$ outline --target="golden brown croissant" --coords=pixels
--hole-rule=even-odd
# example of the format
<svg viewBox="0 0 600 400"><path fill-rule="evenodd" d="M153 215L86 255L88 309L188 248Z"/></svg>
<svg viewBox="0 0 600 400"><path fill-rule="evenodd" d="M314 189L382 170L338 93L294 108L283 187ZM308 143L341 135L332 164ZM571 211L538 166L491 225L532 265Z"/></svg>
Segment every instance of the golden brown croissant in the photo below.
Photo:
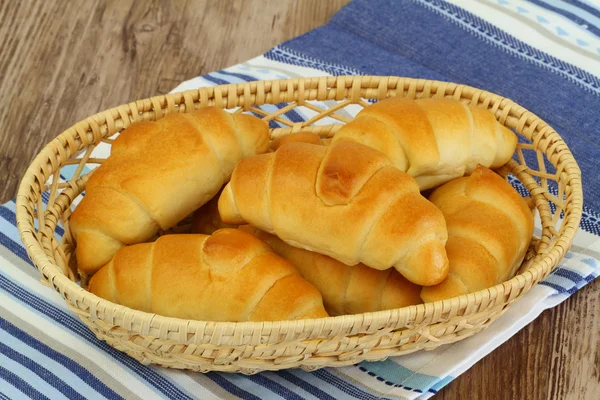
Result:
<svg viewBox="0 0 600 400"><path fill-rule="evenodd" d="M272 150L277 150L281 146L286 143L293 142L300 142L316 144L323 144L323 140L316 134L311 132L302 131L285 135L273 140L271 146Z"/></svg>
<svg viewBox="0 0 600 400"><path fill-rule="evenodd" d="M417 181L421 190L432 188L452 179L471 173L478 164L488 167L495 168L505 164L513 155L517 142L516 135L498 122L488 110L465 104L453 99L439 98L413 100L401 97L391 97L364 108L358 113L355 119L344 126L334 135L333 142L344 140L352 140L369 146L381 151L388 156L396 167L414 177Z"/></svg>
<svg viewBox="0 0 600 400"><path fill-rule="evenodd" d="M264 241L272 248L275 253L288 260L298 269L303 277L311 283L315 285L322 295L325 308L330 315L339 315L363 313L398 308L421 303L420 293L421 287L410 282L393 268L382 271L368 267L363 264L348 266L328 256L291 246L275 236L262 231L249 225L244 225L237 228L252 234Z"/></svg>
<svg viewBox="0 0 600 400"><path fill-rule="evenodd" d="M132 245L120 249L111 261L90 279L89 291L107 300L138 310L177 318L214 321L267 321L326 317L321 295L315 287L304 279L290 263L272 252L268 245L254 236L236 229L222 229L211 235L175 234L162 236L154 242Z"/></svg>
<svg viewBox="0 0 600 400"><path fill-rule="evenodd" d="M110 260L117 250L126 245L148 241L161 229L169 229L214 196L228 180L237 162L245 157L267 151L269 143L268 124L252 115L230 114L222 110L210 107L189 113L171 114L155 122L144 122L133 124L122 132L112 146L110 157L93 173L86 185L86 194L70 218L70 227L76 241L76 255L78 270L90 276Z"/></svg>
<svg viewBox="0 0 600 400"><path fill-rule="evenodd" d="M522 262L533 234L533 217L527 203L509 183L487 168L478 166L471 176L456 179L445 184L438 188L430 195L430 199L443 213L447 223L449 237L446 247L450 264L450 270L447 278L439 285L423 288L421 294L422 299L427 302L444 299L484 289L500 283L512 277Z"/></svg>
<svg viewBox="0 0 600 400"><path fill-rule="evenodd" d="M219 212L224 223L231 224L248 223L266 232L277 235L288 244L324 254L348 265L363 263L375 269L384 270L393 266L411 282L422 285L432 285L441 282L447 275L448 265L445 249L447 233L444 219L440 211L422 196L414 179L395 168L382 153L366 146L349 141L340 141L332 145L325 146L303 143L287 143L274 152L247 158L239 163L219 199Z"/></svg>

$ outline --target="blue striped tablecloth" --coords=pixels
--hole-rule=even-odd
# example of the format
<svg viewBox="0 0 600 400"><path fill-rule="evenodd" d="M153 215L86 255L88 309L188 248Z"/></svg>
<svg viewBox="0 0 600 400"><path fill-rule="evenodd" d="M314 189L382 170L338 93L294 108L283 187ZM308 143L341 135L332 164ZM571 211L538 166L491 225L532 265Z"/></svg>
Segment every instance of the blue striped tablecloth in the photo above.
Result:
<svg viewBox="0 0 600 400"><path fill-rule="evenodd" d="M27 257L15 226L15 201L0 206L0 399L98 399L102 398L151 399L212 399L216 398L273 399L405 399L428 398L537 317L544 310L558 304L600 274L600 10L598 0L490 0L464 1L416 0L409 1L355 0L338 12L329 23L302 36L279 45L259 57L182 83L174 91L226 83L294 77L353 74L395 75L453 81L483 88L513 99L546 120L562 135L578 160L583 173L585 209L581 227L571 251L548 279L535 287L487 330L458 343L383 361L342 368L329 368L310 373L299 370L264 373L252 376L220 373L199 374L142 365L100 341L69 311L59 294L39 283L40 276ZM293 110L284 116L295 123L311 116ZM107 146L98 146L95 155L107 155ZM69 169L63 169L63 179L69 179ZM264 106L275 110L282 105Z"/></svg>

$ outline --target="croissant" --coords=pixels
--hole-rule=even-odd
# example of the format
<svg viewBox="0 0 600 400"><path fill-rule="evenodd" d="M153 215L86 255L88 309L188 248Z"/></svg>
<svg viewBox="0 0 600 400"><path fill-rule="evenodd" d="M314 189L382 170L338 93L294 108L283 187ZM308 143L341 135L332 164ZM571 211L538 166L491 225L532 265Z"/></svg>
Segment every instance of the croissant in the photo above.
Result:
<svg viewBox="0 0 600 400"><path fill-rule="evenodd" d="M440 211L422 196L414 179L395 168L381 152L351 141L340 141L329 146L324 146L296 142L283 144L277 151L244 159L237 166L219 198L218 208L223 222L229 224L248 223L262 230L277 236L290 245L330 256L347 265L362 263L372 268L384 270L393 266L411 282L421 285L432 285L440 282L447 276L448 264L445 249L447 233L444 219Z"/></svg>
<svg viewBox="0 0 600 400"><path fill-rule="evenodd" d="M421 99L416 100L400 97L391 97L364 108L352 121L342 127L333 137L333 142L351 140L370 146L386 154L395 166L416 179L421 191L429 189L455 178L471 173L478 164L488 167L495 168L505 164L512 156L516 148L517 138L515 134L498 122L488 110L464 104L457 100L443 98Z"/></svg>
<svg viewBox="0 0 600 400"><path fill-rule="evenodd" d="M310 132L304 131L293 133L287 135L281 136L273 140L271 146L271 150L276 150L284 144L291 142L300 142L316 144L323 145L323 140L317 134Z"/></svg>
<svg viewBox="0 0 600 400"><path fill-rule="evenodd" d="M155 122L144 122L133 124L122 132L113 143L110 156L92 175L86 185L86 194L70 218L70 228L76 243L76 257L78 270L86 275L91 275L108 262L122 246L144 242L154 238L160 228L164 230L172 227L215 195L228 180L237 162L245 157L267 151L269 144L268 124L253 116L241 114L230 114L222 110L210 107L189 113L171 114Z"/></svg>
<svg viewBox="0 0 600 400"><path fill-rule="evenodd" d="M339 315L354 314L399 308L411 305L422 303L420 296L421 287L410 282L393 268L381 271L360 264L349 266L327 256L288 245L276 236L267 233L248 225L241 225L239 229L254 235L268 244L276 254L290 261L300 272L305 279L317 287L322 295L325 308L330 315Z"/></svg>
<svg viewBox="0 0 600 400"><path fill-rule="evenodd" d="M421 296L425 302L440 300L485 289L505 281L514 275L522 262L532 237L534 224L533 216L527 203L510 184L495 173L482 166L478 166L471 176L455 179L434 190L429 198L443 213L447 223L449 237L446 246L450 267L448 277L440 284L422 289Z"/></svg>
<svg viewBox="0 0 600 400"><path fill-rule="evenodd" d="M288 262L271 251L268 245L250 234L234 229L221 229L210 236L198 234L175 234L162 236L154 242L132 245L120 249L111 261L94 275L89 282L89 291L102 298L138 310L177 318L214 321L267 321L327 317L321 295L314 286L302 278L296 269Z"/></svg>

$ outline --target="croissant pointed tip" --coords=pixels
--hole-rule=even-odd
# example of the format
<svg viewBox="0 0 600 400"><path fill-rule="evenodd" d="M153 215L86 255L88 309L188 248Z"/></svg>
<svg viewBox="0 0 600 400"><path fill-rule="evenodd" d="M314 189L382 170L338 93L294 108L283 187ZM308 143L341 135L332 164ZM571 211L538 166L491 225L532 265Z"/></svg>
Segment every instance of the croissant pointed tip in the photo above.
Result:
<svg viewBox="0 0 600 400"><path fill-rule="evenodd" d="M440 283L447 277L449 270L449 263L444 242L436 239L422 244L414 251L409 256L402 265L396 265L396 269L406 278L413 283L424 286L432 286Z"/></svg>

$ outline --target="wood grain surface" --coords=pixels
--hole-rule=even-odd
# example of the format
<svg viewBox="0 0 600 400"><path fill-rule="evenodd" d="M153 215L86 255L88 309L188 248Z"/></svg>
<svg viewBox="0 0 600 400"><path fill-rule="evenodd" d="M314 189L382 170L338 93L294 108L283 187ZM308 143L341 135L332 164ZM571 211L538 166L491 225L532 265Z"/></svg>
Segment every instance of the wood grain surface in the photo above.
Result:
<svg viewBox="0 0 600 400"><path fill-rule="evenodd" d="M76 122L96 112L134 100L168 92L183 80L226 67L263 53L274 45L303 33L325 23L347 0L166 1L34 0L0 1L0 201L6 201L15 195L19 180L32 159L49 140ZM600 280L596 280L554 309L542 313L540 317L443 389L435 398L447 399L600 399Z"/></svg>

